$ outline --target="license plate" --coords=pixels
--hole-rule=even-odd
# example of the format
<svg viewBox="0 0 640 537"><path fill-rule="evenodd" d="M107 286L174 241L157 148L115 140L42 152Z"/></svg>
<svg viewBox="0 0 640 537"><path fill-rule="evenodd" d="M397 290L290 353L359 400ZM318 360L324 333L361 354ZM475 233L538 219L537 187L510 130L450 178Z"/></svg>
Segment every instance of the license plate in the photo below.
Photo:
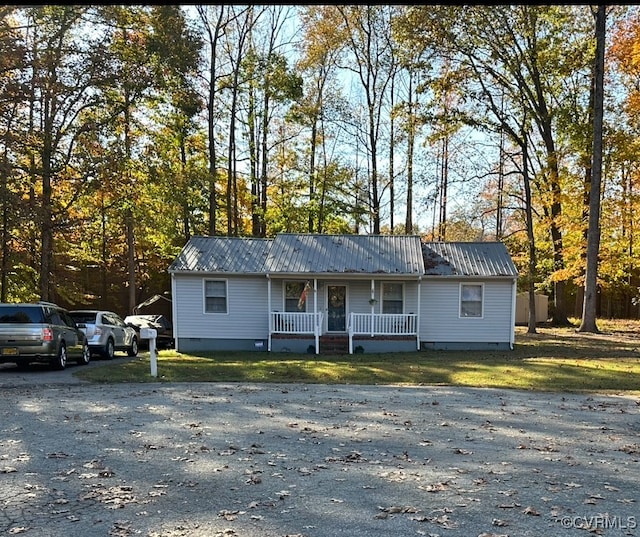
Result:
<svg viewBox="0 0 640 537"><path fill-rule="evenodd" d="M15 356L19 354L17 348L2 348L0 353L4 356Z"/></svg>

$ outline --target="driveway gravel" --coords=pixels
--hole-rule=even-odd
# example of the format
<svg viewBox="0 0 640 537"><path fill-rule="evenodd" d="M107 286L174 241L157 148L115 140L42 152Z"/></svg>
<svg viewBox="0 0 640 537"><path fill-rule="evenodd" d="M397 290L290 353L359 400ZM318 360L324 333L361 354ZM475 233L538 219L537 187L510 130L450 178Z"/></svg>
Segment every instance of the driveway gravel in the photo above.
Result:
<svg viewBox="0 0 640 537"><path fill-rule="evenodd" d="M220 537L447 536L451 537L632 536L638 535L640 475L640 401L637 396L540 393L507 390L431 387L204 383L95 385L74 379L72 367L62 372L36 371L22 372L3 366L0 371L0 533L30 537L144 536L151 537Z"/></svg>

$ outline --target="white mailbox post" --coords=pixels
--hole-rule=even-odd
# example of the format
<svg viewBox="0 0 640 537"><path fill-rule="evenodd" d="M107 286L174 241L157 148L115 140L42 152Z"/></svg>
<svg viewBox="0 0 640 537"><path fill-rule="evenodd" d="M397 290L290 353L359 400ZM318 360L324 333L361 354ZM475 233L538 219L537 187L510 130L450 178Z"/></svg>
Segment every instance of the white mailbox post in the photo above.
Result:
<svg viewBox="0 0 640 537"><path fill-rule="evenodd" d="M156 346L157 330L153 328L143 327L140 330L140 337L143 339L149 339L149 345L151 368L151 376L157 377L157 365Z"/></svg>

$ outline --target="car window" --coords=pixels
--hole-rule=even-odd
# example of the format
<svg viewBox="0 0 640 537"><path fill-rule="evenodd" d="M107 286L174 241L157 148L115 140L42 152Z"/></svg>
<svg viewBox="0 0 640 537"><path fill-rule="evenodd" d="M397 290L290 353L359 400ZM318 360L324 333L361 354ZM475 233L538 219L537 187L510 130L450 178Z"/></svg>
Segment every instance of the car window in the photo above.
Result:
<svg viewBox="0 0 640 537"><path fill-rule="evenodd" d="M86 312L76 311L69 313L76 323L88 323L92 324L95 323L96 317L96 312Z"/></svg>
<svg viewBox="0 0 640 537"><path fill-rule="evenodd" d="M75 320L66 312L61 310L60 315L65 325L75 329L77 326Z"/></svg>
<svg viewBox="0 0 640 537"><path fill-rule="evenodd" d="M38 324L43 323L44 319L43 318L42 308L38 307L24 307L8 305L2 305L0 308L0 324L20 323L27 324L33 323Z"/></svg>
<svg viewBox="0 0 640 537"><path fill-rule="evenodd" d="M51 310L47 316L47 322L51 324L60 326L65 324L59 312L55 310Z"/></svg>

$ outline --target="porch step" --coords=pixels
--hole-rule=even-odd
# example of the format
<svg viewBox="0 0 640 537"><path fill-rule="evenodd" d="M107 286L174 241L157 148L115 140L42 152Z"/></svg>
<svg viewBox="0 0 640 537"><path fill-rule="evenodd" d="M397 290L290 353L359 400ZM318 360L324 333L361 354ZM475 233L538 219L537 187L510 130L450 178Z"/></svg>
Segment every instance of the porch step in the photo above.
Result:
<svg viewBox="0 0 640 537"><path fill-rule="evenodd" d="M349 343L348 336L344 335L322 335L319 339L320 354L347 354L349 351Z"/></svg>

